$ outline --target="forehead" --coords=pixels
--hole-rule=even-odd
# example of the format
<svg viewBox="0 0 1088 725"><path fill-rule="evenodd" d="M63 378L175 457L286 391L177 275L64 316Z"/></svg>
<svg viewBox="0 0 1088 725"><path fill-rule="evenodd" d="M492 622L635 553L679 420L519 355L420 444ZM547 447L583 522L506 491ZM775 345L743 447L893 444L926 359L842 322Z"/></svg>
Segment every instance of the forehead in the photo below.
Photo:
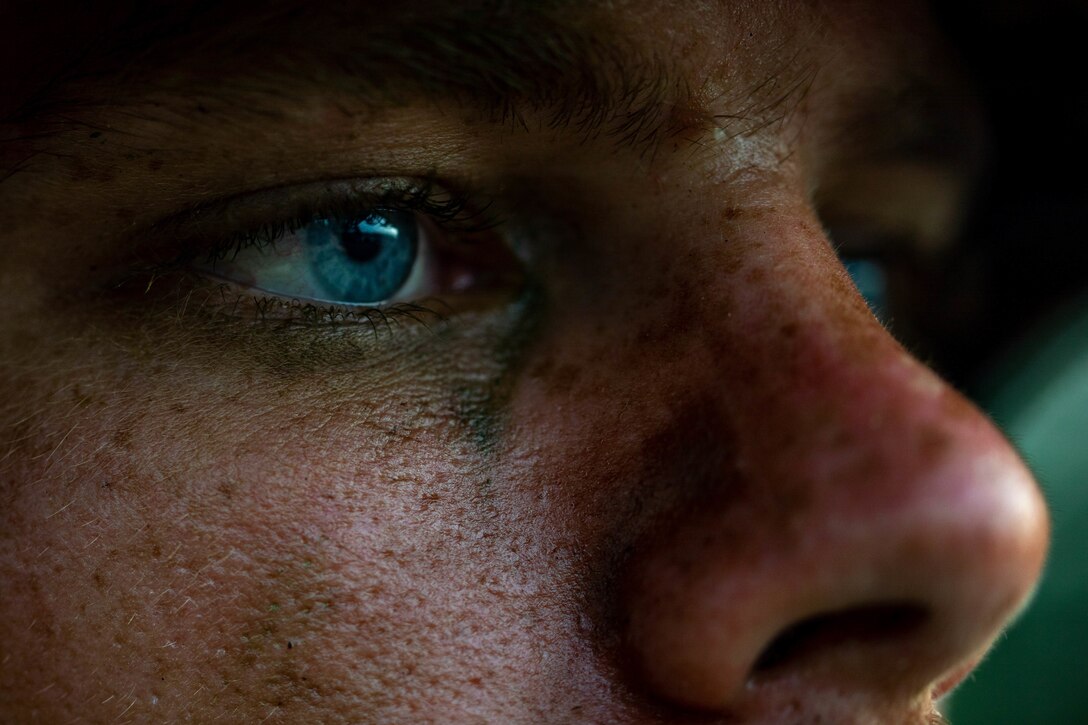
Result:
<svg viewBox="0 0 1088 725"><path fill-rule="evenodd" d="M843 127L863 131L868 152L885 145L895 153L904 145L933 146L926 138L949 130L939 119L958 116L943 112L958 92L919 3L854 0L705 1L676 3L654 1L493 0L459 3L408 0L393 7L377 2L342 4L288 0L261 4L237 0L223 3L175 3L165 6L117 2L99 4L93 13L57 27L44 5L27 6L8 28L11 49L28 48L7 66L12 91L0 113L62 129L75 117L110 126L98 113L130 105L147 115L147 98L161 92L166 107L189 108L193 99L230 104L251 123L275 124L299 97L343 98L352 111L451 101L491 120L516 125L535 121L592 136L604 135L644 152L664 137L704 140L709 132L730 140L802 115L822 147L832 147L821 127ZM877 129L889 138L870 138Z"/></svg>
<svg viewBox="0 0 1088 725"><path fill-rule="evenodd" d="M312 166L315 152L339 154L359 141L402 140L402 154L447 134L444 154L471 147L473 157L512 152L507 130L528 142L516 147L554 162L557 142L566 150L562 163L594 164L592 152L633 151L639 159L669 158L698 162L707 173L744 167L756 158L769 169L785 158L803 159L811 187L839 189L836 175L863 162L883 169L906 158L950 170L957 179L976 165L978 129L921 3L859 0L691 1L480 0L458 3L406 0L391 7L373 1L344 4L282 0L261 4L236 0L220 3L105 3L58 29L46 5L24 6L25 22L0 23L25 50L7 69L10 92L0 116L20 122L23 142L8 146L17 169L50 164L55 159L139 145L175 156L197 177L215 171L227 194L247 189L256 168L228 162L214 147L246 148L271 178L286 161ZM124 142L89 149L82 142L86 126Z"/></svg>
<svg viewBox="0 0 1088 725"><path fill-rule="evenodd" d="M218 72L258 68L287 69L290 65L326 60L359 75L385 73L408 64L417 75L436 72L432 62L459 59L458 71L516 71L528 66L535 75L566 72L573 63L615 60L633 73L654 62L669 71L672 80L711 98L743 82L760 81L798 67L835 64L845 58L865 56L868 72L884 72L886 63L906 60L917 66L929 47L922 8L915 2L884 3L859 0L780 0L773 2L714 1L671 3L643 0L576 2L572 0L481 0L454 4L424 0L408 0L393 7L376 1L344 4L290 0L260 4L237 0L213 4L181 2L166 7L125 2L97 3L94 10L58 26L49 2L11 8L4 46L12 63L6 64L16 91L25 91L80 67L80 77L150 74L164 66L200 67ZM447 67L444 81L456 85L460 79Z"/></svg>

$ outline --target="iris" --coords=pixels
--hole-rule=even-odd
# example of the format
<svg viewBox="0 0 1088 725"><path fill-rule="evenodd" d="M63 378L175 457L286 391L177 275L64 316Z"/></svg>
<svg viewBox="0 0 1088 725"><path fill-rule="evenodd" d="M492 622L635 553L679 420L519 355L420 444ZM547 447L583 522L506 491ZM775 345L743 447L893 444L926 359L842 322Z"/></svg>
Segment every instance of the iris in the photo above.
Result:
<svg viewBox="0 0 1088 725"><path fill-rule="evenodd" d="M419 232L417 219L414 213L392 210L374 210L358 217L339 219L318 219L303 228L306 257L312 274L319 285L322 297L348 304L371 304L384 301L394 296L406 281L414 266L418 251Z"/></svg>

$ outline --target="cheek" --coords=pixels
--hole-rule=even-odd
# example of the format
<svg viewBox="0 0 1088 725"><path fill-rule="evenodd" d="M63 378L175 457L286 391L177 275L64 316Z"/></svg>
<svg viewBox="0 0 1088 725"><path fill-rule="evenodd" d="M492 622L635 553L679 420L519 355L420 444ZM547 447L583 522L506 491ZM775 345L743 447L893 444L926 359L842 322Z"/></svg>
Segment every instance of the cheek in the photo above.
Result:
<svg viewBox="0 0 1088 725"><path fill-rule="evenodd" d="M36 408L22 446L5 461L4 581L11 583L12 597L4 597L3 628L9 656L4 666L5 690L28 698L48 687L40 704L84 709L98 718L115 718L130 705L127 716L147 716L152 703L162 713L181 703L198 709L211 698L222 705L248 686L255 660L287 644L291 621L320 610L321 586L309 586L317 595L307 607L291 591L309 575L302 563L317 557L313 547L269 513L283 495L274 479L264 474L261 488L226 453L238 444L216 410L161 391L185 390L180 380L160 388L134 375L123 385L78 378L50 391L35 390ZM308 509L295 506L295 523L307 530ZM261 674L276 681L293 678L289 669ZM131 390L156 390L135 396Z"/></svg>
<svg viewBox="0 0 1088 725"><path fill-rule="evenodd" d="M545 677L534 656L542 642L558 642L575 619L554 615L568 595L549 594L541 582L569 568L515 491L505 488L479 438L482 393L472 385L388 376L383 384L399 394L395 402L349 375L354 392L332 382L218 378L214 384L183 372L183 366L146 369L110 359L95 369L116 371L111 377L74 375L30 389L13 384L27 404L4 462L0 573L11 589L0 605L0 630L7 653L0 668L3 692L19 692L25 709L94 713L95 718L211 715L228 711L263 719L274 709L305 720L306 708L319 707L356 719L361 711L407 719L406 703L414 703L415 713L487 695L480 672L504 679ZM519 663L494 658L493 652L521 653L535 661Z"/></svg>
<svg viewBox="0 0 1088 725"><path fill-rule="evenodd" d="M167 712L171 704L199 705L211 698L221 704L253 686L255 676L277 689L307 682L293 664L305 658L281 657L304 624L313 633L334 626L336 599L345 594L330 573L342 564L329 550L327 509L343 476L343 460L326 451L314 421L293 440L279 432L286 408L265 406L251 395L227 396L167 372L110 377L82 375L75 373L54 383L22 388L5 399L26 401L3 462L2 578L10 587L3 601L5 692L35 693L48 686L43 702L86 703L102 718L118 716L128 688L135 686L144 707L153 699ZM357 550L374 544L358 536ZM108 674L124 672L124 683ZM311 465L323 453L322 465Z"/></svg>

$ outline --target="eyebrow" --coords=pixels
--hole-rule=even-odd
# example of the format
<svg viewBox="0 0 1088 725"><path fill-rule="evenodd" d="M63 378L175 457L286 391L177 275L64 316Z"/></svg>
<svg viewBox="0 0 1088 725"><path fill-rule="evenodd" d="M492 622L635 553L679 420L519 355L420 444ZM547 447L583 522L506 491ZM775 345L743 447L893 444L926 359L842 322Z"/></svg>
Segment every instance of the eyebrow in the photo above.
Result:
<svg viewBox="0 0 1088 725"><path fill-rule="evenodd" d="M596 13L601 3L572 0L485 0L469 3L433 3L408 0L394 13L376 11L374 3L314 12L291 2L278 2L247 13L248 3L231 3L229 12L214 4L166 13L139 7L37 95L32 96L4 120L32 124L47 134L92 111L125 105L124 89L172 90L183 96L194 87L226 103L242 89L248 105L237 112L273 115L295 88L333 89L346 92L366 106L381 108L428 101L448 100L479 111L490 121L528 130L532 124L574 130L587 139L606 134L619 144L647 151L668 137L696 128L707 129L714 123L698 93L672 58L657 57L624 42ZM187 69L179 82L176 69ZM216 77L228 69L229 79Z"/></svg>
<svg viewBox="0 0 1088 725"><path fill-rule="evenodd" d="M708 94L700 69L689 67L683 48L648 50L624 35L608 0L402 0L384 10L376 0L331 6L300 0L178 1L167 5L117 0L91 15L107 26L88 30L94 41L81 44L59 34L72 49L69 63L7 113L0 109L0 183L32 165L38 156L63 156L57 137L74 130L123 134L126 115L168 124L199 119L204 103L216 103L224 118L280 117L293 100L314 93L343 93L366 110L451 101L491 122L526 131L546 126L591 140L604 136L617 147L652 156L667 139L683 139L698 148L711 132L717 139L744 136L787 117L806 94L819 68L798 54L745 84ZM848 149L868 155L925 156L959 165L958 155L978 156L964 139L956 111L926 100L944 95L919 82L903 92L870 89L855 101L841 123ZM37 49L42 39L25 32L27 47ZM47 21L39 34L48 39L56 35ZM170 98L167 104L145 103L156 95Z"/></svg>

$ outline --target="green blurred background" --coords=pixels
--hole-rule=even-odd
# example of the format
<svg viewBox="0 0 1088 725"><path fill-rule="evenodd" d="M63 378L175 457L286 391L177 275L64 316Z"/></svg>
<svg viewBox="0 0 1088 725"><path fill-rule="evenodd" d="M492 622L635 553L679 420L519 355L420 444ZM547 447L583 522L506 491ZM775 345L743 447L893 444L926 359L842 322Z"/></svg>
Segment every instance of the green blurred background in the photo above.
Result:
<svg viewBox="0 0 1088 725"><path fill-rule="evenodd" d="M960 687L946 711L955 725L992 725L996 723L1088 723L1088 664L1084 661L1088 645L1088 423L1088 297L1060 312L1020 349L999 367L979 397L1004 429L1037 474L1051 508L1053 541L1045 576L1033 603L968 682Z"/></svg>
<svg viewBox="0 0 1088 725"><path fill-rule="evenodd" d="M991 129L990 158L976 206L961 243L928 278L929 294L904 335L908 344L969 394L997 420L1036 472L1052 510L1053 542L1047 569L1033 603L974 674L955 693L945 708L954 725L1088 724L1088 233L1088 0L967 0L932 4L973 77Z"/></svg>

